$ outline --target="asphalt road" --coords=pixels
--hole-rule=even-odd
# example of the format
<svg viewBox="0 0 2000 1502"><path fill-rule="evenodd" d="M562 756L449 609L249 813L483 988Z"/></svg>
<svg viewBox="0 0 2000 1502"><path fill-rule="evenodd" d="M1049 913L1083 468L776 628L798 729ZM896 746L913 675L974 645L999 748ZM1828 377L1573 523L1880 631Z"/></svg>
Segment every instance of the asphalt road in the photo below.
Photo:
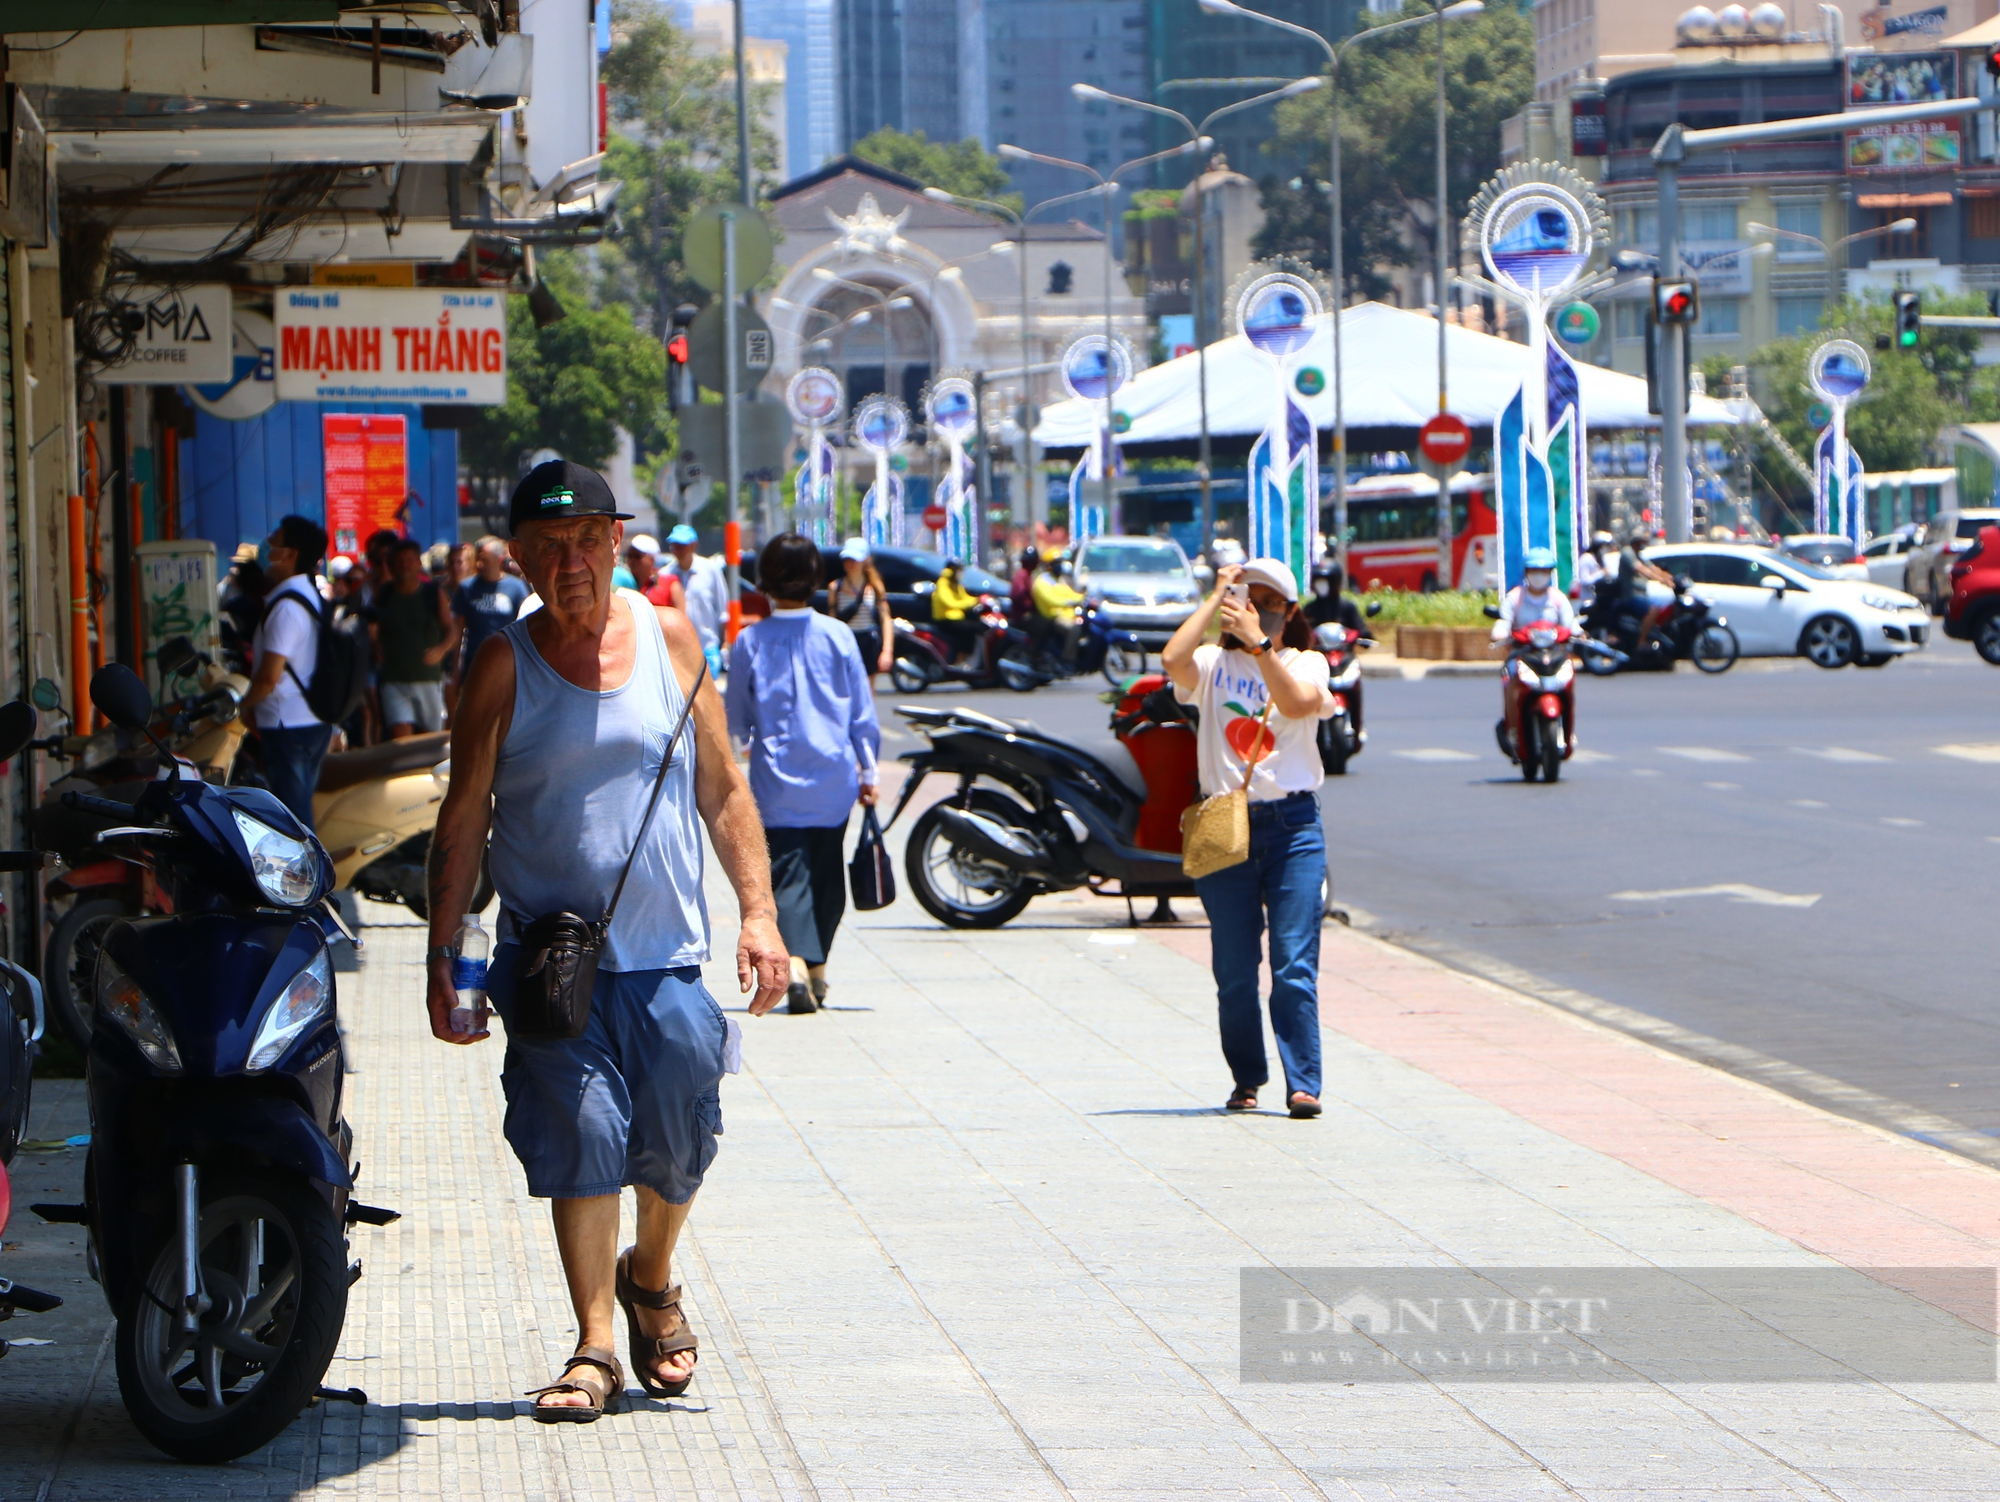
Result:
<svg viewBox="0 0 2000 1502"><path fill-rule="evenodd" d="M1368 681L1366 752L1322 794L1339 896L1372 931L1820 1103L2000 1164L2000 1025L1987 954L2000 842L2000 673L1950 642L1877 671L1747 663L1716 679L1685 673L1583 681L1578 698L1579 752L1556 787L1524 784L1494 745L1499 690L1493 680ZM967 703L1100 748L1111 743L1096 681L1015 694L924 695L929 704ZM891 737L885 755L920 744Z"/></svg>

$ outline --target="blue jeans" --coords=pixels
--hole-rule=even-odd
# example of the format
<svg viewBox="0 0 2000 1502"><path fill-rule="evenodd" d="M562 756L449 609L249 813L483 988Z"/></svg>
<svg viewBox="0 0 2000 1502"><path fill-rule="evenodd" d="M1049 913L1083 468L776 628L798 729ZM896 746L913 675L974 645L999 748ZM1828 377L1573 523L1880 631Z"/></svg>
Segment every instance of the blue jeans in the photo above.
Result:
<svg viewBox="0 0 2000 1502"><path fill-rule="evenodd" d="M264 776L271 792L291 811L310 832L314 830L312 798L331 736L331 726L317 724L308 726L260 728L258 733L263 745Z"/></svg>
<svg viewBox="0 0 2000 1502"><path fill-rule="evenodd" d="M1259 998L1259 969L1268 914L1273 988L1268 1005L1289 1094L1301 1091L1317 1097L1321 1089L1321 1056L1317 993L1322 881L1326 868L1325 839L1316 795L1300 792L1279 800L1250 803L1250 855L1247 861L1197 880L1196 888L1211 924L1212 966L1217 985L1222 1049L1238 1089L1256 1089L1269 1082Z"/></svg>

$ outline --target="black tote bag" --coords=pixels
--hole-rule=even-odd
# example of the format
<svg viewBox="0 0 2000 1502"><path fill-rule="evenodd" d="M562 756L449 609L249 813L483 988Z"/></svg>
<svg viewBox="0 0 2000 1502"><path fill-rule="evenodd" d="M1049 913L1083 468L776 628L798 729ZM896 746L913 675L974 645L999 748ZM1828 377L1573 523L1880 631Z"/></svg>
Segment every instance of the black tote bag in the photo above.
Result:
<svg viewBox="0 0 2000 1502"><path fill-rule="evenodd" d="M895 901L896 891L892 868L875 808L871 805L864 808L864 820L859 843L850 864L850 889L855 908L860 911L873 911L890 905Z"/></svg>

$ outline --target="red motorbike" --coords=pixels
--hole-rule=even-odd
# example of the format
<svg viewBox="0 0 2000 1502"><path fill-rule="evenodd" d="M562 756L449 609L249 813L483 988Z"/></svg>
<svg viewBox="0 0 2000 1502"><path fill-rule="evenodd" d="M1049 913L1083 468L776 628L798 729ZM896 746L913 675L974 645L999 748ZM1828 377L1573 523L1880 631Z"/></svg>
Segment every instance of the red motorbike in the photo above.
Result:
<svg viewBox="0 0 2000 1502"><path fill-rule="evenodd" d="M1519 766L1524 780L1555 783L1574 748L1574 685L1573 634L1569 627L1537 622L1513 629L1509 655L1502 670L1504 716L1495 726L1501 750Z"/></svg>

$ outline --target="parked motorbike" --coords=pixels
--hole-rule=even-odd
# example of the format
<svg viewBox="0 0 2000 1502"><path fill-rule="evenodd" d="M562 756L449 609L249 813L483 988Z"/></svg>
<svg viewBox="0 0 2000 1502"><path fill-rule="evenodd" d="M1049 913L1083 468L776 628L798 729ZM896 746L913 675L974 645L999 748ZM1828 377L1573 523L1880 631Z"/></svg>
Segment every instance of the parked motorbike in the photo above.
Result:
<svg viewBox="0 0 2000 1502"><path fill-rule="evenodd" d="M113 663L92 676L91 700L116 727L152 740L162 767L131 805L71 791L68 806L121 822L98 832L101 846L147 850L173 912L117 921L105 933L93 980L95 1012L87 1069L91 1130L83 1205L39 1207L46 1217L87 1226L89 1266L113 1310L119 1391L135 1424L157 1447L179 1458L212 1463L238 1458L275 1438L316 1395L365 1402L365 1395L318 1387L340 1337L349 1287L361 1265L348 1266L345 1227L397 1218L354 1201L350 1133L341 1109L345 1071L328 939L343 930L328 902L334 867L317 840L267 790L209 785L153 735L148 690L129 669Z"/></svg>
<svg viewBox="0 0 2000 1502"><path fill-rule="evenodd" d="M1675 576L1675 598L1642 642L1637 639L1636 626L1628 614L1621 612L1614 591L1600 587L1581 624L1591 637L1615 650L1616 656L1599 653L1585 654L1585 668L1596 676L1608 676L1627 667L1636 670L1670 670L1676 661L1690 659L1699 670L1712 674L1728 671L1740 654L1740 644L1725 617L1716 614L1712 605L1694 594L1692 582L1685 576Z"/></svg>
<svg viewBox="0 0 2000 1502"><path fill-rule="evenodd" d="M1023 693L1049 681L1050 675L1031 666L1027 634L1012 628L1004 611L990 596L980 596L975 621L981 634L972 654L964 664L953 664L954 648L930 621L920 624L901 619L894 620L895 642L891 680L900 693L919 693L935 683L958 682L977 689L1004 687Z"/></svg>
<svg viewBox="0 0 2000 1502"><path fill-rule="evenodd" d="M27 822L32 844L59 857L63 868L44 885L43 898L54 919L43 953L42 974L58 1031L80 1050L88 1047L91 1029L91 982L104 933L121 918L172 912L171 897L156 879L150 851L134 847L107 849L97 841L103 829L130 820L130 806L145 789L156 759L149 744L121 751L115 727L76 745L63 738L29 742L30 747L73 761L79 769L54 782ZM171 706L164 727L167 744L205 780L219 785L230 778L247 728L237 709L250 680L210 663L184 636L162 645L157 656L163 681L191 681L196 691ZM65 803L69 792L81 792L126 807L124 815L104 816Z"/></svg>
<svg viewBox="0 0 2000 1502"><path fill-rule="evenodd" d="M1132 694L1133 709L1114 715L1114 730L1128 745L1156 733L1184 743L1184 754L1174 754L1163 742L1141 761L1144 797L1096 757L1019 721L1004 721L969 709L927 710L898 705L896 712L930 740L930 749L902 754L911 769L888 823L892 827L920 785L933 773L957 776L958 792L920 814L906 841L905 866L911 891L927 912L950 927L995 928L1017 916L1035 895L1081 887L1128 898L1193 895L1194 886L1181 869L1179 815L1194 799L1193 732L1182 722L1160 723Z"/></svg>
<svg viewBox="0 0 2000 1502"><path fill-rule="evenodd" d="M421 919L428 919L427 861L436 818L449 778L449 732L436 732L326 756L314 797L314 821L320 839L334 864L336 889L350 889L371 899L405 905ZM482 911L494 895L483 857L471 910Z"/></svg>
<svg viewBox="0 0 2000 1502"><path fill-rule="evenodd" d="M1359 754L1366 740L1362 719L1361 649L1373 644L1359 630L1330 621L1313 629L1313 647L1328 658L1330 673L1329 687L1335 705L1335 714L1319 723L1317 742L1324 771L1331 775L1344 775L1350 758ZM1368 616L1379 614L1381 602L1371 602L1367 607Z"/></svg>

